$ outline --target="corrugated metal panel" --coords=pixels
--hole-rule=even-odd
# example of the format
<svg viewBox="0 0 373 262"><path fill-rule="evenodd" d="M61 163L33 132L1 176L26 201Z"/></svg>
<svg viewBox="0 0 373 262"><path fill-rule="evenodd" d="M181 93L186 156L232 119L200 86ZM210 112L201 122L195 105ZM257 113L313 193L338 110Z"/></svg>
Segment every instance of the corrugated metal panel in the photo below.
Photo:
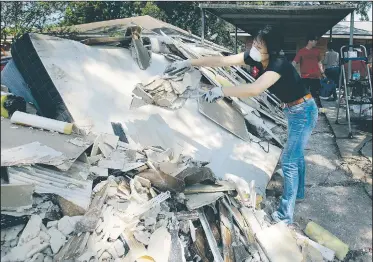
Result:
<svg viewBox="0 0 373 262"><path fill-rule="evenodd" d="M83 164L74 163L74 164L68 172L62 172L39 166L21 167L8 167L10 185L11 184L31 184L35 185L35 193L52 193L60 196L87 210L90 204L92 187L92 181L86 180L86 181L77 179L80 172L87 174L90 170Z"/></svg>

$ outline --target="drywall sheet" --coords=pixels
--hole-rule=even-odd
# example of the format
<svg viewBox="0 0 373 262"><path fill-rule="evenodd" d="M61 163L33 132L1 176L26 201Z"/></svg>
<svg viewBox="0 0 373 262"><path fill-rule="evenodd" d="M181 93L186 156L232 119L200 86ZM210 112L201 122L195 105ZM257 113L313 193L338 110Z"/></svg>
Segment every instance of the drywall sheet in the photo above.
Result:
<svg viewBox="0 0 373 262"><path fill-rule="evenodd" d="M92 144L92 140L85 137L74 135L68 135L49 132L51 131L44 131L34 128L33 129L24 126L12 124L9 119L1 119L1 154L7 150L18 147L27 145L36 142L51 149L61 153L63 155L54 160L62 160L49 163L55 166L61 170L65 171L69 169L75 160ZM82 141L81 146L78 146L68 141L75 139ZM49 164L45 162L36 162L39 163Z"/></svg>
<svg viewBox="0 0 373 262"><path fill-rule="evenodd" d="M207 103L201 98L199 101L199 111L204 115L209 118L216 123L235 135L245 141L249 141L249 137L243 115L226 102L222 100L215 103Z"/></svg>
<svg viewBox="0 0 373 262"><path fill-rule="evenodd" d="M185 155L190 155L196 159L210 162L209 166L218 177L223 177L228 173L237 175L249 181L255 179L258 192L263 194L280 156L281 150L271 145L269 153L264 152L257 144L243 141L199 113L197 100L189 99L182 108L174 111L151 105L144 106L133 110L129 110L132 98L132 91L137 83L144 82L151 78L162 74L168 62L162 55L152 54L152 64L145 70L141 70L131 56L130 51L126 49L113 47L92 47L73 41L48 36L31 34L32 43L38 55L75 122L80 128L84 127L94 132L113 133L110 122L118 122L122 124L131 143L136 142L171 147L175 150L179 150Z"/></svg>

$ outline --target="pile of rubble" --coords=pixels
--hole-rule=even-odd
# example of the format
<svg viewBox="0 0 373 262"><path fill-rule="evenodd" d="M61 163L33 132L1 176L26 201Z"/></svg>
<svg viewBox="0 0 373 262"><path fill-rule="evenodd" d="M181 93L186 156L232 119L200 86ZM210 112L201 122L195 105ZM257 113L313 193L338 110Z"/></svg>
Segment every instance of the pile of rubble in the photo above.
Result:
<svg viewBox="0 0 373 262"><path fill-rule="evenodd" d="M141 106L149 104L154 104L158 106L173 109L181 108L185 103L188 98L199 97L193 93L199 88L200 80L202 76L198 70L190 70L186 71L184 70L172 76L159 76L146 83L139 83L133 90L134 97L131 104L131 109L140 107Z"/></svg>
<svg viewBox="0 0 373 262"><path fill-rule="evenodd" d="M131 146L120 140L117 135L101 134L94 139L94 143L84 151L75 164L85 165L90 172L81 175L81 179L92 182L91 200L88 208L84 211L74 208L62 208L63 204L55 193L34 193L35 185L27 184L2 183L2 210L1 255L2 261L168 261L285 261L278 258L288 259L290 253L294 261L300 261L306 256L323 260L323 256L329 258L334 252L300 235L296 235L282 223L271 225L271 221L260 207L262 198L256 195L254 180L250 183L233 175L227 175L225 180L219 180L207 166L208 162L201 162L186 156L175 154L171 148ZM77 137L68 139L69 143L80 146L87 145ZM8 167L9 181L16 173L17 167ZM14 192L13 197L18 199L16 205L9 197L9 191ZM311 251L302 254L299 245ZM45 172L52 172L51 167L46 167ZM48 183L48 179L57 179L48 177L43 182ZM54 136L66 136L58 133Z"/></svg>

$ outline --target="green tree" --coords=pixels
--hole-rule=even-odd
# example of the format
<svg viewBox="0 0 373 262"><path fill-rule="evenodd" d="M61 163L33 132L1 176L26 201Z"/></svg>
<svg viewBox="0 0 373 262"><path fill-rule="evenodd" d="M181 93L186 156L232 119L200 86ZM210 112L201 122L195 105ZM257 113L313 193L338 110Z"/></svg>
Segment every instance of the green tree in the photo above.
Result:
<svg viewBox="0 0 373 262"><path fill-rule="evenodd" d="M148 15L160 20L167 20L167 17L165 12L158 7L155 3L151 2L146 2L145 6L141 9L141 15Z"/></svg>
<svg viewBox="0 0 373 262"><path fill-rule="evenodd" d="M10 35L16 38L27 32L42 32L43 30L51 25L56 23L61 20L66 3L62 2L36 2L30 1L28 2L16 1L10 2L1 2L1 38L4 39Z"/></svg>

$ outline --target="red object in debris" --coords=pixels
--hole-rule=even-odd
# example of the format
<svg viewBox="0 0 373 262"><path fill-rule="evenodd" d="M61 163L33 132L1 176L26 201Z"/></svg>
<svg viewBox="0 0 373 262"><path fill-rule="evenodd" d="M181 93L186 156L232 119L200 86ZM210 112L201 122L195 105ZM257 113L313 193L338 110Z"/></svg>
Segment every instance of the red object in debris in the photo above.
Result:
<svg viewBox="0 0 373 262"><path fill-rule="evenodd" d="M2 71L6 65L12 58L11 56L7 56L5 57L1 57L1 69L0 71Z"/></svg>
<svg viewBox="0 0 373 262"><path fill-rule="evenodd" d="M259 73L259 69L255 66L252 68L252 72L251 73L254 78L257 78Z"/></svg>

